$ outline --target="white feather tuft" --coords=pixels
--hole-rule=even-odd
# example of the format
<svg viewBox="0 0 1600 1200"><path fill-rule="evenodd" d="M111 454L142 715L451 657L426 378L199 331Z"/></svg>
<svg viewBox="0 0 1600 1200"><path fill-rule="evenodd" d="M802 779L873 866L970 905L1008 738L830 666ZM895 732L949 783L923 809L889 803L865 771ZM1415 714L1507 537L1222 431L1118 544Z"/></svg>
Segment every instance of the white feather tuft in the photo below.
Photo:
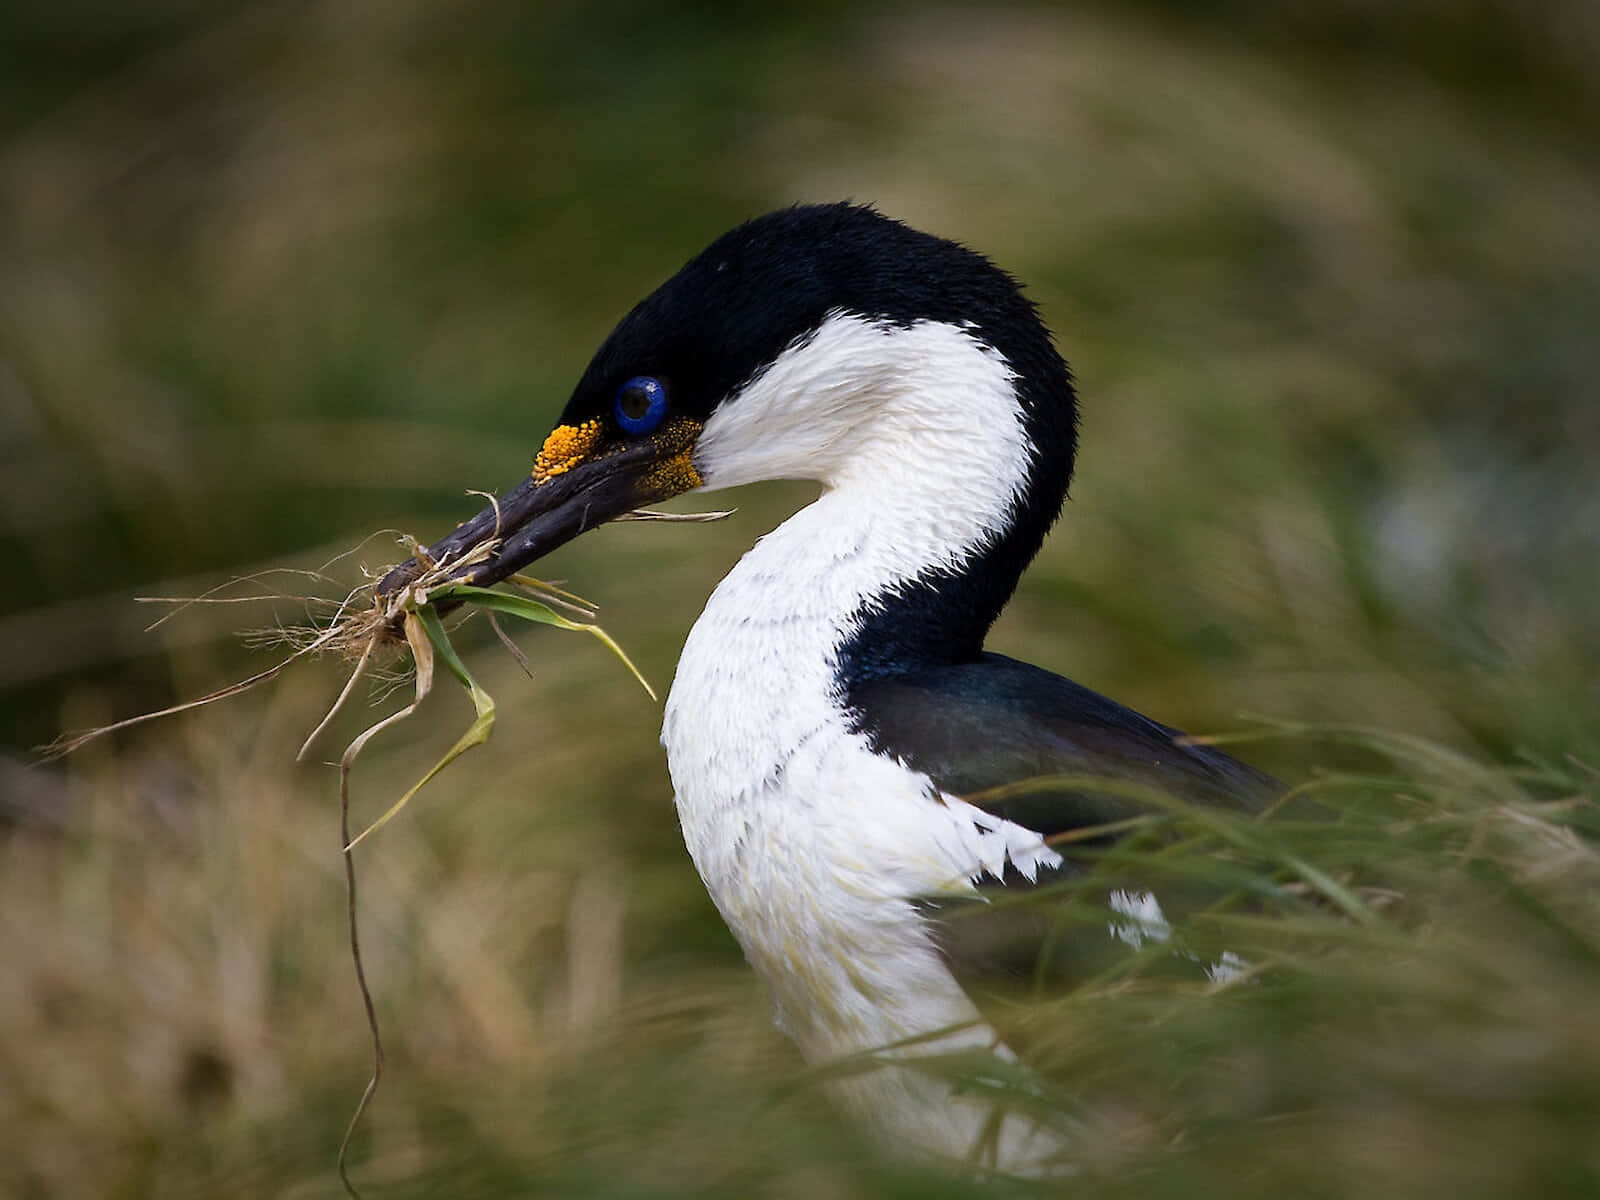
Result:
<svg viewBox="0 0 1600 1200"><path fill-rule="evenodd" d="M1169 941L1172 935L1171 927L1153 893L1115 890L1110 895L1109 906L1128 920L1109 922L1108 930L1113 936L1136 950L1141 948L1146 940L1161 943Z"/></svg>

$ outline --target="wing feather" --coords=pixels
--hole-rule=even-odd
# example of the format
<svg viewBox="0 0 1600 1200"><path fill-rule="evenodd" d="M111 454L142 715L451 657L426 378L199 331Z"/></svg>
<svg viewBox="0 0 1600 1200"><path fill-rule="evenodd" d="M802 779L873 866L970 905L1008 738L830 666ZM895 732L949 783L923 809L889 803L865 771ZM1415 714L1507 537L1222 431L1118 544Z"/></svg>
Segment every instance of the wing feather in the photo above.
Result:
<svg viewBox="0 0 1600 1200"><path fill-rule="evenodd" d="M1277 790L1276 780L1216 749L1183 743L1181 733L1063 677L1000 655L986 654L974 661L854 684L848 698L855 721L877 752L892 755L930 777L939 788L1046 837L1123 820L1141 811L1123 789L1098 790L1080 783L990 794L1028 780L1088 776L1158 788L1186 800L1246 809L1259 806Z"/></svg>
<svg viewBox="0 0 1600 1200"><path fill-rule="evenodd" d="M877 752L894 756L932 780L942 792L1044 840L1123 822L1143 812L1129 783L1187 800L1248 811L1260 807L1282 789L1273 778L1218 750L1184 743L1181 733L1074 682L1000 655L987 654L975 661L873 680L852 686L849 697L854 718ZM976 998L1036 979L1043 945L1053 941L1050 973L1064 980L1083 977L1115 953L1127 953L1131 917L1116 906L1118 897L1135 897L1160 912L1143 881L1131 880L1105 898L1108 919L1102 930L1082 926L1063 944L1062 926L1047 904L999 905L934 896L918 903L924 913L941 924L940 938L951 967ZM1010 849L999 873L987 861L982 890L1010 892L1059 881L1074 870L1070 846L1055 843L1065 859L1056 866L1029 860L1029 870L1017 869L1018 849ZM1104 843L1109 838L1092 838L1074 845ZM1033 779L1039 786L1014 787Z"/></svg>

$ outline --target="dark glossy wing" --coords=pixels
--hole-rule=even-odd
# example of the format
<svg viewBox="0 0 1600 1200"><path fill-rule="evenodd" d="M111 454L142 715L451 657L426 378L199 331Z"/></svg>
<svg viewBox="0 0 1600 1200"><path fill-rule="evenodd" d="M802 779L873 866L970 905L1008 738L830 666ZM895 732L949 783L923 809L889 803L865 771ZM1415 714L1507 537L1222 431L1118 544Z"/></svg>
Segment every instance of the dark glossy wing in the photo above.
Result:
<svg viewBox="0 0 1600 1200"><path fill-rule="evenodd" d="M931 777L940 788L1047 837L1126 819L1142 811L1127 795L1080 786L1043 786L996 800L984 793L1022 781L1053 776L1089 776L1146 785L1186 800L1247 810L1258 808L1282 790L1273 778L1217 750L1181 743L1182 734L1070 680L1003 656L988 654L974 662L858 684L849 692L857 723L879 753L891 754ZM941 921L941 940L952 968L976 998L1036 977L1042 946L1051 942L1050 975L1064 981L1085 977L1128 948L1112 935L1120 928L1131 945L1133 927L1126 921L1083 921L1068 935L1049 904L991 905L940 898L923 902L924 913ZM1035 886L1010 869L1003 884L982 889L996 895L1057 881L1075 869L1069 857L1061 869L1042 873ZM1169 913L1198 899L1168 895L1158 898ZM1123 899L1140 895L1148 883L1129 879ZM1109 895L1094 902L1114 904Z"/></svg>
<svg viewBox="0 0 1600 1200"><path fill-rule="evenodd" d="M973 662L860 683L851 688L849 699L858 725L878 752L893 755L932 778L944 791L966 798L1046 836L1126 818L1138 811L1127 799L1086 789L1044 789L997 802L984 801L983 793L1008 784L1053 775L1091 775L1149 785L1191 801L1246 808L1257 807L1279 789L1272 778L1217 750L1180 743L1182 734L1070 680L1000 655L986 654Z"/></svg>

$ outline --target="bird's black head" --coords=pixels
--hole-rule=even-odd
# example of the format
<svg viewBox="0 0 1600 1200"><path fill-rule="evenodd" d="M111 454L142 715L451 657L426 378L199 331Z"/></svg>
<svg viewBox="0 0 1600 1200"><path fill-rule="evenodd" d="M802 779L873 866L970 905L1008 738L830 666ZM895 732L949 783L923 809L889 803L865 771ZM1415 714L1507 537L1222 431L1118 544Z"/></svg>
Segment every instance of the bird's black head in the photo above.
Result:
<svg viewBox="0 0 1600 1200"><path fill-rule="evenodd" d="M630 510L689 490L776 476L825 478L794 458L770 463L753 454L747 470L720 469L701 444L701 434L787 352L806 345L832 316L849 315L889 330L932 321L959 329L1003 358L1010 370L1033 455L1023 523L1030 527L1017 550L1024 566L1059 510L1075 451L1076 409L1067 373L1034 309L1008 274L961 245L909 228L866 207L844 203L787 208L750 221L721 236L627 314L599 348L535 461L530 478L427 552L435 562L447 561L489 535L502 538L498 553L466 571L476 583L495 582L588 529ZM795 394L793 420L805 421L806 395ZM407 581L402 567L380 589L389 591Z"/></svg>

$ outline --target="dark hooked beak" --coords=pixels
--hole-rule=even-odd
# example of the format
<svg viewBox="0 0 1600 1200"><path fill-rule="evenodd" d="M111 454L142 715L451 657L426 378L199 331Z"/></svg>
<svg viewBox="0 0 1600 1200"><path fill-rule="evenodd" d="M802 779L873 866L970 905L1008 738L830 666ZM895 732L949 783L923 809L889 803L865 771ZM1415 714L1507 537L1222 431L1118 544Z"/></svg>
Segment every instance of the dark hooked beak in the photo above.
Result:
<svg viewBox="0 0 1600 1200"><path fill-rule="evenodd" d="M531 475L450 534L391 571L377 585L379 598L395 593L432 567L447 566L490 538L499 543L485 556L478 556L447 580L487 587L502 580L587 531L643 505L655 503L701 485L689 456L700 425L686 418L676 418L651 435L599 446L599 423L559 427L548 438Z"/></svg>

